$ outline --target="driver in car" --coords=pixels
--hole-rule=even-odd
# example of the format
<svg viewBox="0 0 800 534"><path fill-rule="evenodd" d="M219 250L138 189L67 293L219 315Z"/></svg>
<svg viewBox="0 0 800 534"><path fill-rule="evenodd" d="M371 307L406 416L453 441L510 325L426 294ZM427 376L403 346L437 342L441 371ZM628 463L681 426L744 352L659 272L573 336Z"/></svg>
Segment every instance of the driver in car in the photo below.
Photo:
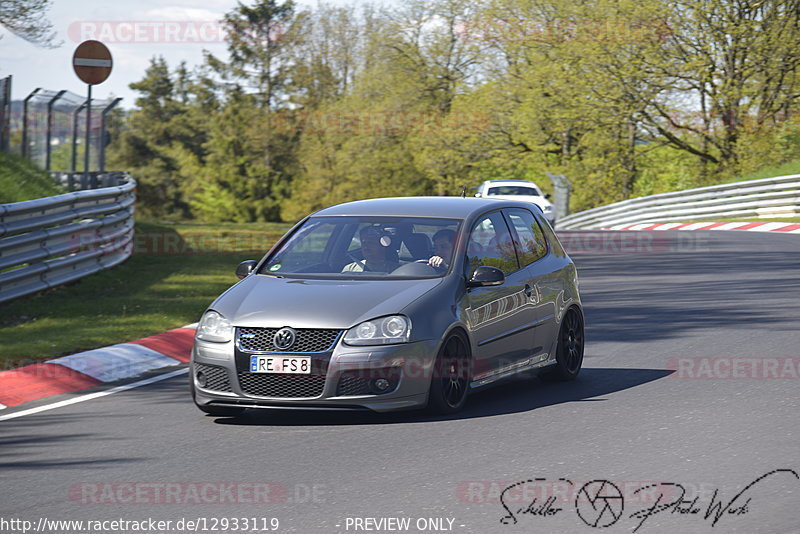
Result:
<svg viewBox="0 0 800 534"><path fill-rule="evenodd" d="M387 235L383 235L381 231L377 228L372 226L366 226L360 230L359 235L360 236L361 248L364 260L357 260L345 266L341 272L382 272L389 273L399 267L399 262L390 258L390 252L391 238Z"/></svg>
<svg viewBox="0 0 800 534"><path fill-rule="evenodd" d="M442 229L435 233L433 239L434 254L428 261L428 265L435 268L445 270L447 269L452 255L455 236L455 231L447 229Z"/></svg>

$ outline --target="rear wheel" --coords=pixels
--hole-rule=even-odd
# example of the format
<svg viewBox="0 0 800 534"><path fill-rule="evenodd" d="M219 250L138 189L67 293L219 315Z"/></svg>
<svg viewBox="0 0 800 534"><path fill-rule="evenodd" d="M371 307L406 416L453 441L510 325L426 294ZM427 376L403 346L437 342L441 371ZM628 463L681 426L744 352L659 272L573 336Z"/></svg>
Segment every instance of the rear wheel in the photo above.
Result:
<svg viewBox="0 0 800 534"><path fill-rule="evenodd" d="M439 414L448 414L458 412L466 403L471 375L471 358L468 341L463 333L456 331L447 338L437 356L431 381L428 404L429 411Z"/></svg>
<svg viewBox="0 0 800 534"><path fill-rule="evenodd" d="M549 367L540 376L546 380L566 381L575 379L578 375L581 368L584 352L584 325L582 316L576 308L570 308L564 316L559 333L556 355L556 364Z"/></svg>
<svg viewBox="0 0 800 534"><path fill-rule="evenodd" d="M238 416L245 412L245 408L226 407L202 405L196 402L196 394L193 375L190 371L189 386L192 399L198 409L205 413L215 416Z"/></svg>

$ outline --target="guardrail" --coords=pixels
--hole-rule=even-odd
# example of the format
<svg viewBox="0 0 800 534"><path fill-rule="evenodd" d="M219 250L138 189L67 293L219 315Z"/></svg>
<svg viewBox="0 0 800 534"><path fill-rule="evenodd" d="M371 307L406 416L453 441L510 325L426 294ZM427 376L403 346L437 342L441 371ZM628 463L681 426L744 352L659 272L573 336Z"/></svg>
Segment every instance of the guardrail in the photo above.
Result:
<svg viewBox="0 0 800 534"><path fill-rule="evenodd" d="M131 255L133 247L133 218L136 182L126 173L108 173L117 185L100 189L78 191L40 199L0 205L0 303L66 283L121 263Z"/></svg>
<svg viewBox="0 0 800 534"><path fill-rule="evenodd" d="M800 212L800 174L698 188L631 199L569 215L557 221L557 229L597 229L647 223L705 220L736 217L761 218L784 216L797 216Z"/></svg>

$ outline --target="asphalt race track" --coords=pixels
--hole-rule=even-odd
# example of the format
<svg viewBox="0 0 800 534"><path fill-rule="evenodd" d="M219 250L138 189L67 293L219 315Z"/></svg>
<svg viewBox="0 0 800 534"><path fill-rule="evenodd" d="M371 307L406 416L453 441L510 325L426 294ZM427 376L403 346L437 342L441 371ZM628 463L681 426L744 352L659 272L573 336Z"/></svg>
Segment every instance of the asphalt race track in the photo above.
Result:
<svg viewBox="0 0 800 534"><path fill-rule="evenodd" d="M578 264L587 322L587 350L582 373L574 383L554 384L524 379L473 395L465 411L454 418L432 418L416 412L393 415L281 411L250 413L238 419L203 416L188 397L186 374L89 401L0 422L0 532L20 532L25 520L31 531L98 532L101 528L47 527L50 520L164 521L172 524L94 524L110 532L221 532L270 531L298 533L377 532L536 533L722 532L779 534L800 532L800 243L797 235L702 232L565 233L562 238ZM78 395L47 399L0 412L4 415Z"/></svg>

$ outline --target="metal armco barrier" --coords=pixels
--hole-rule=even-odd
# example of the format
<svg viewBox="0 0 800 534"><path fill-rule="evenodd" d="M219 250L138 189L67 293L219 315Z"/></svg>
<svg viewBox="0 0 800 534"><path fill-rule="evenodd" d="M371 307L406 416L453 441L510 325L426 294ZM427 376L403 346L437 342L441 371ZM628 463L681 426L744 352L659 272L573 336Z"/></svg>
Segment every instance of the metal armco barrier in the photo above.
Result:
<svg viewBox="0 0 800 534"><path fill-rule="evenodd" d="M0 303L66 283L121 263L131 255L133 247L133 218L136 182L126 173L108 173L118 185L100 189L84 190L40 199L0 205Z"/></svg>
<svg viewBox="0 0 800 534"><path fill-rule="evenodd" d="M631 199L569 215L557 221L557 229L597 229L644 223L705 220L739 217L745 218L764 218L784 216L795 216L800 214L800 175L790 175L672 192Z"/></svg>

